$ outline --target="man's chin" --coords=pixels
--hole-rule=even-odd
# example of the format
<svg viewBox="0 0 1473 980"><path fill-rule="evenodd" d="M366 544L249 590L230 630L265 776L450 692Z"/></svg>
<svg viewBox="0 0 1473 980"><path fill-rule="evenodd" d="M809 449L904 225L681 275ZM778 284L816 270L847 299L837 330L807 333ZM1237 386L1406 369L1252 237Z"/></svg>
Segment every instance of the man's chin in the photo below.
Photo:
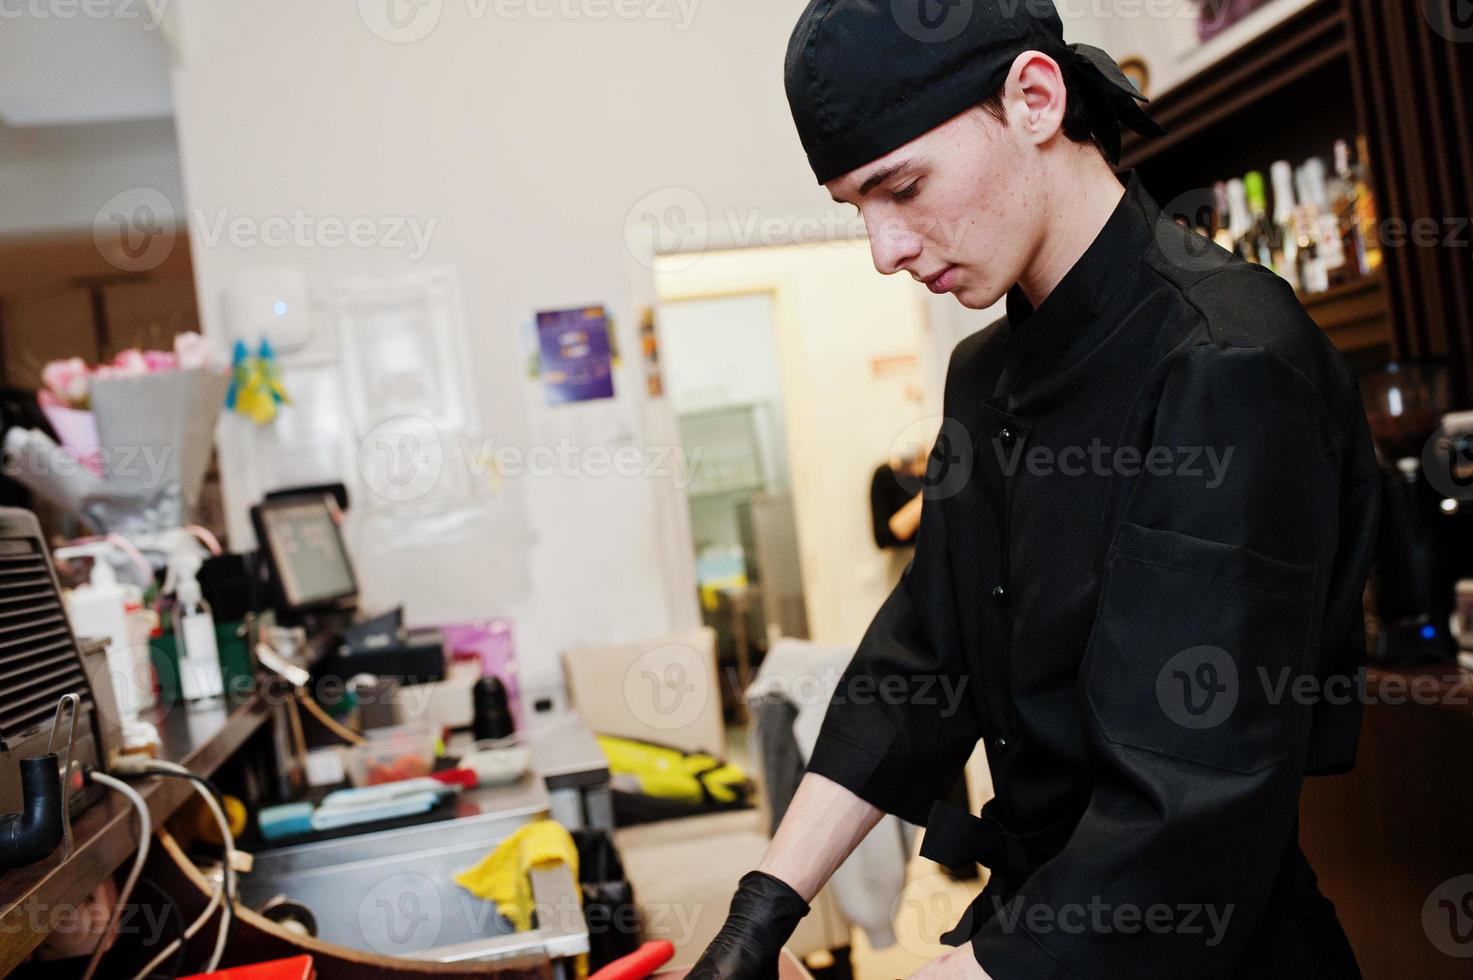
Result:
<svg viewBox="0 0 1473 980"><path fill-rule="evenodd" d="M959 304L968 309L977 310L988 310L1002 298L1002 293L991 295L978 290L967 288L953 290L953 295Z"/></svg>

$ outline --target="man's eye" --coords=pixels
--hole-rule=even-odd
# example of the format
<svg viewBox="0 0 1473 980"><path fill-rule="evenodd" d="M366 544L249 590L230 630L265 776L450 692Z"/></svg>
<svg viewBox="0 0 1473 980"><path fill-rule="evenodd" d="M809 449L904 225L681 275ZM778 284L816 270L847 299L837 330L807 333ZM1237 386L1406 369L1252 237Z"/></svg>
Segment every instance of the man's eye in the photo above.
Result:
<svg viewBox="0 0 1473 980"><path fill-rule="evenodd" d="M899 200L908 200L914 198L918 191L919 181L915 181L903 188L892 193L893 198Z"/></svg>

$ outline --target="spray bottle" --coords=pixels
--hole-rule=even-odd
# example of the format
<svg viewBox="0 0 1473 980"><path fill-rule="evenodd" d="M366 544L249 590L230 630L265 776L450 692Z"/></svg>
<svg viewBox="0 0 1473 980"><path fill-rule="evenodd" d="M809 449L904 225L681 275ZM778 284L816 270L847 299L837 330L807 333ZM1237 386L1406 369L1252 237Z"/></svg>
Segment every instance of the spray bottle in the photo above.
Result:
<svg viewBox="0 0 1473 980"><path fill-rule="evenodd" d="M174 613L174 632L178 656L181 688L184 699L191 702L208 700L221 697L223 693L223 679L212 612L202 593L197 577L200 561L196 555L175 555L173 568L177 600Z"/></svg>

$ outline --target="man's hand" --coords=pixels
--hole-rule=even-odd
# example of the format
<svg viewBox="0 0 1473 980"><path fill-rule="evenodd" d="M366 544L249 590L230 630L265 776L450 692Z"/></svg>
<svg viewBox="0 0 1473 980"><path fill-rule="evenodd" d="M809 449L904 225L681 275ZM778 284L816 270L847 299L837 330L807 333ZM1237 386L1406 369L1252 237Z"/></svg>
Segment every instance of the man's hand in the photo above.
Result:
<svg viewBox="0 0 1473 980"><path fill-rule="evenodd" d="M722 928L687 975L687 980L777 980L780 950L794 932L799 921L809 910L809 904L785 882L766 872L755 870L744 875L732 900L728 917Z"/></svg>
<svg viewBox="0 0 1473 980"><path fill-rule="evenodd" d="M932 961L912 976L911 980L993 980L976 960L971 943L967 942Z"/></svg>

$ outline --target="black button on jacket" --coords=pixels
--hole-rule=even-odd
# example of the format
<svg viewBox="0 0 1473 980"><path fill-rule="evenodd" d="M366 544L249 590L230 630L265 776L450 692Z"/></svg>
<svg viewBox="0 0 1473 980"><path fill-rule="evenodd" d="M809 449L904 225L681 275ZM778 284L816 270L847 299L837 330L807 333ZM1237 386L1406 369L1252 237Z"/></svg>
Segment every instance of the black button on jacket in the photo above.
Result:
<svg viewBox="0 0 1473 980"><path fill-rule="evenodd" d="M828 710L809 767L886 811L927 826L925 853L949 865L978 859L993 869L988 885L947 939L971 942L979 963L996 979L1290 976L1304 963L1350 955L1297 847L1297 800L1304 775L1346 771L1353 763L1361 707L1349 684L1364 659L1362 596L1379 512L1374 454L1354 377L1280 277L1233 257L1164 217L1131 172L1125 197L1084 256L1036 311L1013 289L1005 318L962 341L948 366L944 424L930 461L916 554L860 643ZM985 738L996 794L978 817L933 801L945 799L977 742ZM1322 907L1319 923L1285 920Z"/></svg>

